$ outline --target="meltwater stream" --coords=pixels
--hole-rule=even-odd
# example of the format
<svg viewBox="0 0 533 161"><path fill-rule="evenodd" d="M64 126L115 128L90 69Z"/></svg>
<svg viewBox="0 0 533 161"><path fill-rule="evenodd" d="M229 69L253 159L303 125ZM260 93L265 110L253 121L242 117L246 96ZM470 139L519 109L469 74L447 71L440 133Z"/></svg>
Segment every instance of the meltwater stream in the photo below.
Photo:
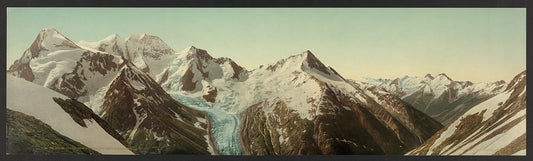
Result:
<svg viewBox="0 0 533 161"><path fill-rule="evenodd" d="M203 112L209 117L211 121L212 127L211 131L213 136L215 145L221 155L239 155L244 154L240 142L239 133L241 121L239 116L235 114L231 114L227 111L229 104L219 104L211 105L206 103L203 99L191 98L183 96L179 94L175 94L169 93L173 98L185 105Z"/></svg>

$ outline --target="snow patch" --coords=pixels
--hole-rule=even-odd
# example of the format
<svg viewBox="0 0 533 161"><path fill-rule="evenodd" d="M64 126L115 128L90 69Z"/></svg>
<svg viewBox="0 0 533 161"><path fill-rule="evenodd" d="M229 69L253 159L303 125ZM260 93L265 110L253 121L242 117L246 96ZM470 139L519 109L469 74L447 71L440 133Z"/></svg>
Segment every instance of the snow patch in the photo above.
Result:
<svg viewBox="0 0 533 161"><path fill-rule="evenodd" d="M133 109L132 110L136 118L136 123L129 136L129 140L133 139L134 136L140 125L144 120L145 119L147 118L147 114L141 111L141 114L137 113L137 111L135 108Z"/></svg>
<svg viewBox="0 0 533 161"><path fill-rule="evenodd" d="M61 107L52 100L52 97L56 97L64 99L68 99L69 98L49 89L45 88L22 79L7 75L7 88L6 95L7 93L6 107L15 111L18 111L33 116L51 126L55 130L61 134L81 143L86 146L103 154L134 154L121 144L121 143L111 136L93 120L85 120L87 124L86 128L81 126L72 120L69 114L64 111Z"/></svg>

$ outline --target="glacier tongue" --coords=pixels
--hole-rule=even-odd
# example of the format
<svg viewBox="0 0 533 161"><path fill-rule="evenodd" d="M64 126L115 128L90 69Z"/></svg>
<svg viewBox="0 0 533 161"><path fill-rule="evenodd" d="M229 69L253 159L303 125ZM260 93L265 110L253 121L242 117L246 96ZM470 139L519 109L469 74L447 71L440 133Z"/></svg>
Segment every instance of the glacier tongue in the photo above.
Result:
<svg viewBox="0 0 533 161"><path fill-rule="evenodd" d="M226 103L221 103L213 104L207 103L204 99L200 98L192 98L182 95L178 93L174 93L168 92L177 101L182 103L187 106L203 112L210 118L212 126L211 133L214 139L214 142L218 150L221 155L240 155L244 154L240 142L239 134L241 122L240 117L238 114L231 113L228 109L232 109L227 107L232 104L232 100L226 99Z"/></svg>

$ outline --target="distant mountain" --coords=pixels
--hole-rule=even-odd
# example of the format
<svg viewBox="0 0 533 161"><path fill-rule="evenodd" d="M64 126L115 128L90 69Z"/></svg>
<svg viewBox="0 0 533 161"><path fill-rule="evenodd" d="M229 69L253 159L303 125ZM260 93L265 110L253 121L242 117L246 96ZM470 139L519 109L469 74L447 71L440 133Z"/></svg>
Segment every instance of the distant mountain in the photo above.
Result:
<svg viewBox="0 0 533 161"><path fill-rule="evenodd" d="M187 107L171 98L149 75L134 67L133 64L128 63L121 69L116 77L111 83L107 92L104 97L104 101L100 115L127 140L133 147L137 151L141 154L214 154L215 152L209 132L209 119L205 114Z"/></svg>
<svg viewBox="0 0 533 161"><path fill-rule="evenodd" d="M400 78L392 79L376 79L368 78L359 81L377 86L401 98L412 105L417 109L420 110L445 125L449 124L452 121L477 104L486 100L500 93L505 89L506 85L504 81L500 81L487 83L473 83L469 81L454 81L445 74L443 72L435 77L429 74L424 77L411 77L407 76Z"/></svg>
<svg viewBox="0 0 533 161"><path fill-rule="evenodd" d="M29 131L22 131L27 137L31 137L32 141L24 140L20 134L17 138L11 138L13 133L8 134L8 145L14 145L9 140L26 142L31 144L21 145L18 147L11 146L7 148L27 148L45 146L54 144L38 138L54 140L63 138L62 136L70 138L61 141L48 148L53 148L57 145L57 148L78 147L80 151L75 150L65 153L87 153L92 154L91 150L84 150L84 146L79 146L76 142L85 146L102 154L135 154L128 149L129 145L124 144L111 133L94 118L90 117L95 115L91 111L85 112L77 111L77 114L67 112L57 103L52 98L68 99L69 98L51 90L15 77L7 75L7 100L6 105L7 109L18 112L23 114L19 120L8 121L7 124L10 125L25 121L29 124L24 125ZM66 151L40 151L44 153L62 153ZM30 151L24 150L22 152L30 152L39 153L40 150L36 149ZM46 130L42 132L28 133L32 130ZM89 116L89 117L73 117L73 115L80 116ZM26 115L36 118L35 119L26 117ZM67 109L73 108L69 106ZM14 149L7 149L9 151Z"/></svg>
<svg viewBox="0 0 533 161"><path fill-rule="evenodd" d="M157 75L163 72L163 68L166 68L176 56L175 51L172 49L164 42L159 37L146 34L135 34L123 39L116 34L114 34L96 42L79 41L78 44L85 47L102 52L120 56L133 63L136 67L149 74L152 78L156 78Z"/></svg>
<svg viewBox="0 0 533 161"><path fill-rule="evenodd" d="M514 77L503 92L473 107L450 124L438 132L428 140L421 146L407 153L407 155L526 155L526 70Z"/></svg>
<svg viewBox="0 0 533 161"><path fill-rule="evenodd" d="M187 95L199 95L208 102L214 103L218 93L216 86L223 86L229 82L240 81L247 79L247 70L238 65L232 60L228 58L214 58L209 55L206 50L200 49L193 46L185 49L178 53L178 56L169 67L165 68L161 76L156 78L158 81L165 90L173 92L178 92ZM213 85L217 83L222 85Z"/></svg>

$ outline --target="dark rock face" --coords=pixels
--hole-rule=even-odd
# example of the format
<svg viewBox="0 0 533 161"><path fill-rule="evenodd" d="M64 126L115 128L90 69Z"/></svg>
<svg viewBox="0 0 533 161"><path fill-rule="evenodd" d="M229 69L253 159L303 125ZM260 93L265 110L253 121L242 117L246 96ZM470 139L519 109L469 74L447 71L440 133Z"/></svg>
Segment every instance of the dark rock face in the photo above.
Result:
<svg viewBox="0 0 533 161"><path fill-rule="evenodd" d="M106 94L101 116L105 120L125 138L138 153L143 154L209 154L207 149L209 140L206 140L208 122L199 120L202 119L208 120L207 116L200 112L187 107L174 100L150 77L134 67L131 63L122 68L119 74L111 84L109 89Z"/></svg>
<svg viewBox="0 0 533 161"><path fill-rule="evenodd" d="M234 79L241 79L240 76L242 72L246 72L246 69L245 69L237 64L231 59L230 58L222 57L223 58L218 58L213 61L217 62L215 63L222 64L226 62L230 62L229 63L232 68L234 72L233 76L231 77Z"/></svg>
<svg viewBox="0 0 533 161"><path fill-rule="evenodd" d="M6 154L10 155L13 154L17 155L22 154L73 154L80 155L85 154L96 155L100 153L89 148L80 143L62 135L43 122L31 116L13 110L7 109L6 114Z"/></svg>
<svg viewBox="0 0 533 161"><path fill-rule="evenodd" d="M213 87L213 88L209 90L207 95L203 95L202 97L207 101L213 103L215 102L215 99L217 95L217 89Z"/></svg>
<svg viewBox="0 0 533 161"><path fill-rule="evenodd" d="M402 154L419 145L443 126L439 123L392 95L383 95L378 98L396 108L399 113L388 111L386 107L375 102L366 103L356 101L352 98L341 93L330 87L327 83L323 83L324 94L320 101L321 105L309 110L321 113L310 120L301 118L282 101L271 103L264 102L252 106L247 109L242 118L241 137L244 151L248 154L257 155L301 155L324 154ZM264 109L274 109L269 113L265 113Z"/></svg>
<svg viewBox="0 0 533 161"><path fill-rule="evenodd" d="M15 76L23 78L28 81L32 82L35 78L34 74L33 74L32 70L29 65L29 62L25 63L21 63L20 60L16 60L12 66L7 70L7 73L12 75Z"/></svg>
<svg viewBox="0 0 533 161"><path fill-rule="evenodd" d="M308 49L306 52L307 57L306 58L306 62L307 62L309 67L316 69L324 73L325 74L330 75L332 74L328 72L328 68L320 61L316 58L314 54L312 54Z"/></svg>
<svg viewBox="0 0 533 161"><path fill-rule="evenodd" d="M182 90L187 91L191 91L195 89L196 89L196 83L198 82L193 82L192 78L193 80L194 75L191 70L190 67L185 73L182 78Z"/></svg>
<svg viewBox="0 0 533 161"><path fill-rule="evenodd" d="M163 74L160 80L159 81L160 86L162 84L164 83L162 82L166 82L168 80L169 74L168 69L166 69Z"/></svg>
<svg viewBox="0 0 533 161"><path fill-rule="evenodd" d="M299 118L298 114L294 113L287 108L285 103L281 102L277 102L275 105L274 113L280 115L266 115L261 108L266 108L262 102L248 108L242 119L242 124L240 133L241 137L241 142L245 154L260 155L288 155L311 154L321 154L313 136L314 132L313 131L314 127L313 122L308 120ZM284 127L285 133L278 133L276 129ZM284 138L288 138L288 140L284 140Z"/></svg>
<svg viewBox="0 0 533 161"><path fill-rule="evenodd" d="M56 80L56 81L50 88L54 90L71 98L78 98L82 96L85 96L88 92L86 88L88 79L98 79L96 78L90 78L89 75L99 75L103 77L114 77L107 74L111 72L115 72L120 69L120 67L124 66L124 62L119 64L113 61L115 58L115 56L108 54L88 52L85 52L80 59L77 63L72 72L63 74L61 78Z"/></svg>

